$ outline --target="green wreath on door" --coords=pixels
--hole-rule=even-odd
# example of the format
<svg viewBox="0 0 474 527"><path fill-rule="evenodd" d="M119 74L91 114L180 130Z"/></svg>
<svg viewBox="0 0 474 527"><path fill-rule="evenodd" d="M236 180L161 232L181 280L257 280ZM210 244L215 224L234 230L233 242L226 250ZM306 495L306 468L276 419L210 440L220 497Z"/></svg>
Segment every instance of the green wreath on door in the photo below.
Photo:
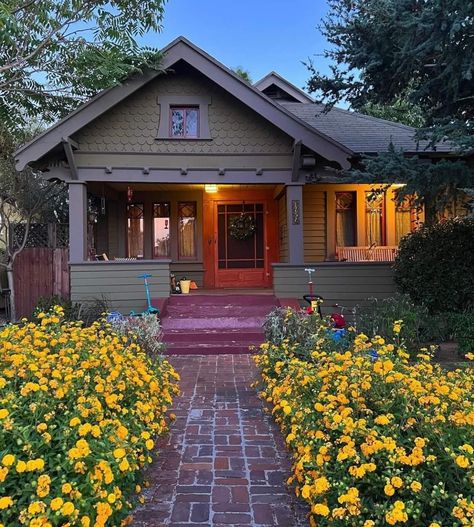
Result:
<svg viewBox="0 0 474 527"><path fill-rule="evenodd" d="M256 228L254 218L250 215L241 213L239 216L235 216L230 219L229 226L229 233L230 237L236 240L245 240L253 236L255 232Z"/></svg>

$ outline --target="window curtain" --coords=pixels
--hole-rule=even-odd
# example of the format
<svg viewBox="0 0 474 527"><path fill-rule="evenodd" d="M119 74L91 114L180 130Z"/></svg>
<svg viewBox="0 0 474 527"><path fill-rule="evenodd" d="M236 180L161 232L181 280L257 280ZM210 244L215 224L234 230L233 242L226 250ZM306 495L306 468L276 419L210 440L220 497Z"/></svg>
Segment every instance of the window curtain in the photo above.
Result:
<svg viewBox="0 0 474 527"><path fill-rule="evenodd" d="M383 204L384 194L376 194L372 192L366 192L366 237L367 245L369 246L373 245L380 246L384 244L383 235Z"/></svg>
<svg viewBox="0 0 474 527"><path fill-rule="evenodd" d="M194 258L196 255L196 242L195 238L196 224L196 203L179 203L178 208L178 232L179 254L180 258Z"/></svg>
<svg viewBox="0 0 474 527"><path fill-rule="evenodd" d="M355 203L356 201L354 192L340 192L336 194L336 243L338 247L355 246Z"/></svg>
<svg viewBox="0 0 474 527"><path fill-rule="evenodd" d="M131 204L127 206L128 246L128 257L133 258L142 258L144 253L144 211L143 204Z"/></svg>

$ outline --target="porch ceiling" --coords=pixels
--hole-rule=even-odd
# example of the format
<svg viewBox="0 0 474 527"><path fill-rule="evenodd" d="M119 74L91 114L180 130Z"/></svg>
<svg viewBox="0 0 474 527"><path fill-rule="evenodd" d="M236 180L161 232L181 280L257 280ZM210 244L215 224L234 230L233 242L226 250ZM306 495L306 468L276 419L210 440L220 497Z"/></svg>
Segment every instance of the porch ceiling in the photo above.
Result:
<svg viewBox="0 0 474 527"><path fill-rule="evenodd" d="M182 184L160 183L129 183L131 184L124 183L108 182L107 186L117 191L121 192L126 191L129 186L136 191L147 191L151 190L158 191L179 191L200 190L204 190L204 184ZM219 184L218 187L222 190L262 190L274 188L275 184L248 184L243 185L235 184Z"/></svg>

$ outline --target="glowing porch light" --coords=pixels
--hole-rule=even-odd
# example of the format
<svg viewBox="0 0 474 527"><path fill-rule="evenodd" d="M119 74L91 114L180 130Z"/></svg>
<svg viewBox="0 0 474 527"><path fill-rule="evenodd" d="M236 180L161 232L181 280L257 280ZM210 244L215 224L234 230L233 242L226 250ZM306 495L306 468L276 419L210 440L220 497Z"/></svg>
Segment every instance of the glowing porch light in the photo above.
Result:
<svg viewBox="0 0 474 527"><path fill-rule="evenodd" d="M405 184L392 184L392 186L391 184L392 188L396 189L405 187L407 185Z"/></svg>
<svg viewBox="0 0 474 527"><path fill-rule="evenodd" d="M206 194L207 193L217 193L218 191L218 186L215 184L205 184L204 186Z"/></svg>

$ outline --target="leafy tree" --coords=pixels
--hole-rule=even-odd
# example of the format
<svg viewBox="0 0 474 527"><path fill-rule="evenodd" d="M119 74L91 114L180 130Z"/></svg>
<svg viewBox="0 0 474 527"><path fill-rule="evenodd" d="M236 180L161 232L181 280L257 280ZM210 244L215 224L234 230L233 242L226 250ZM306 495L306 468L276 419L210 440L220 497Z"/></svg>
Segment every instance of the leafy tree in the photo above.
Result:
<svg viewBox="0 0 474 527"><path fill-rule="evenodd" d="M363 183L379 183L382 190L387 186L393 184L405 185L396 190L396 200L401 203L405 198L410 197L414 206L424 206L425 212L425 224L430 225L435 223L451 204L455 200L461 201L465 200L465 189L474 185L474 175L463 160L441 159L435 163L426 162L416 157L406 157L401 150L397 150L391 145L388 151L373 157L365 156L361 168L345 173L348 178ZM469 207L466 202L466 212Z"/></svg>
<svg viewBox="0 0 474 527"><path fill-rule="evenodd" d="M359 111L364 114L413 127L420 128L424 123L424 115L419 107L410 103L404 98L400 98L391 104L387 105L370 102L365 104L359 108Z"/></svg>
<svg viewBox="0 0 474 527"><path fill-rule="evenodd" d="M164 0L0 0L0 121L12 132L17 132L38 117L45 122L51 122L68 113L82 101L102 90L115 84L146 67L159 68L159 54L155 48L140 48L136 38L151 30L160 30Z"/></svg>
<svg viewBox="0 0 474 527"><path fill-rule="evenodd" d="M332 61L331 75L321 74L312 63L309 67L311 75L308 85L310 91L318 93L330 106L342 100L348 101L352 108L399 121L394 111L406 106L408 112L402 119L417 117L411 124L424 126L417 137L429 139L432 145L441 140L449 139L461 157L474 153L474 96L472 88L472 79L474 68L474 33L472 29L474 18L474 5L472 0L348 0L328 0L330 8L328 16L323 20L321 29L331 46L324 55ZM459 193L458 188L474 188L474 169L463 161L445 161L434 163L419 163L417 159L406 159L403 152L393 150L375 159L364 159L365 169L358 174L366 181L408 183L404 191L399 193L401 198L406 191L416 192L427 208L429 221L434 221L436 210Z"/></svg>
<svg viewBox="0 0 474 527"><path fill-rule="evenodd" d="M48 182L43 179L29 167L21 172L16 171L12 154L16 145L10 133L0 128L0 268L6 269L8 280L8 285L11 292L11 312L12 320L16 319L13 267L16 259L26 246L31 224L37 222L64 221L67 214L66 189L63 184ZM21 234L17 234L12 225L19 222L23 223L24 228ZM26 134L22 139L27 140Z"/></svg>
<svg viewBox="0 0 474 527"><path fill-rule="evenodd" d="M250 84L253 82L249 71L245 69L241 66L239 66L233 70L237 75Z"/></svg>
<svg viewBox="0 0 474 527"><path fill-rule="evenodd" d="M408 102L419 107L426 118L426 125L439 135L448 132L458 140L462 136L472 136L474 101L472 89L474 42L472 27L474 16L474 8L472 0L364 0L328 0L330 10L322 25L322 32L332 46L324 55L333 61L330 76L319 73L314 65L310 65L311 77L307 85L311 91L320 93L329 103L333 104L343 99L347 100L353 108L358 109L369 103L388 105L395 102L401 97L407 97Z"/></svg>

